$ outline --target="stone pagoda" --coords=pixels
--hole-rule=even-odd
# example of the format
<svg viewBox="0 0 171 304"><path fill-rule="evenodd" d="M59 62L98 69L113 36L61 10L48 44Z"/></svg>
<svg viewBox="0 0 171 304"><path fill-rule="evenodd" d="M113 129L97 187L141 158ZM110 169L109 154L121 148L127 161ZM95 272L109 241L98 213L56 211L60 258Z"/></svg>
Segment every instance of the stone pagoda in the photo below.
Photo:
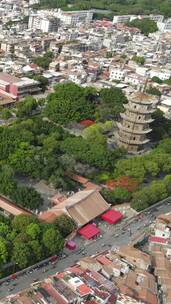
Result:
<svg viewBox="0 0 171 304"><path fill-rule="evenodd" d="M121 118L121 122L117 122L118 130L116 137L117 139L117 143L119 147L124 147L129 153L134 154L140 154L144 152L149 139L147 138L147 134L153 130L148 126L153 120L150 115L155 111L157 101L156 97L147 94L143 92L136 92L130 96L128 103L124 105L126 111L120 114Z"/></svg>

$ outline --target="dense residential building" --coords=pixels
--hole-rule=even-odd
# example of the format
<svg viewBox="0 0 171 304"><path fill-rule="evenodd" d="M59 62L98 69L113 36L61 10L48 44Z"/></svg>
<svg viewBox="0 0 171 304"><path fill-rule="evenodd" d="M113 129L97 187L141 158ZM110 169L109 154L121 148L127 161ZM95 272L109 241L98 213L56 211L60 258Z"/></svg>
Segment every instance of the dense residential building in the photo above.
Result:
<svg viewBox="0 0 171 304"><path fill-rule="evenodd" d="M117 68L112 68L111 66L110 73L110 81L116 80L119 81L124 80L126 73L127 72L123 69L115 67Z"/></svg>
<svg viewBox="0 0 171 304"><path fill-rule="evenodd" d="M87 303L116 304L134 304L138 303L147 304L157 304L157 286L154 276L144 269L144 265L151 264L149 256L142 253L142 252L130 247L121 247L119 252L114 252L112 249L104 253L98 254L92 257L86 257L81 259L77 264L70 267L63 271L58 273L42 282L36 282L32 288L10 297L10 301L19 301L19 303L23 303L24 298L27 302L35 300L37 303L39 298L45 303L49 303L50 300L53 303L79 303L89 304ZM137 252L135 257L142 261L138 266L133 266L133 265L129 258L129 252L133 259L131 252ZM123 260L123 252L127 252ZM0 303L7 303L5 299Z"/></svg>
<svg viewBox="0 0 171 304"><path fill-rule="evenodd" d="M54 13L46 11L40 11L37 13L30 14L29 19L28 28L31 29L36 30L40 30L45 33L56 32L57 32L60 22L64 25L67 26L74 26L78 23L83 23L81 22L89 23L92 21L93 15L93 11L69 11L65 12L60 9L59 10L54 12Z"/></svg>
<svg viewBox="0 0 171 304"><path fill-rule="evenodd" d="M148 249L151 256L152 266L154 270L154 274L156 278L159 293L159 303L167 304L171 304L171 290L170 286L171 278L171 244L170 240L171 232L171 213L167 214L163 214L159 215L152 226L151 231L152 235L149 237L148 244Z"/></svg>
<svg viewBox="0 0 171 304"><path fill-rule="evenodd" d="M18 78L6 73L0 73L0 93L6 96L8 96L14 99L18 99L24 97L28 95L33 95L39 93L41 90L39 86L39 82L32 79L26 77L20 78Z"/></svg>

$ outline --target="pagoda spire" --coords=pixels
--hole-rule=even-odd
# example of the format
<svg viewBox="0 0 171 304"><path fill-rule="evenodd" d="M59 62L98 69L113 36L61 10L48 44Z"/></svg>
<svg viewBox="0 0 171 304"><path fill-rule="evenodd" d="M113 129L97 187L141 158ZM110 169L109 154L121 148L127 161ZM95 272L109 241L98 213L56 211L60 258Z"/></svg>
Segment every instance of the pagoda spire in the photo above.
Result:
<svg viewBox="0 0 171 304"><path fill-rule="evenodd" d="M155 111L157 100L154 96L147 94L143 92L136 92L130 96L128 103L124 105L125 112L120 114L121 118L121 122L117 122L118 131L116 136L117 140L118 146L123 147L129 152L127 153L135 154L139 154L144 152L147 144L150 140L147 138L147 134L151 132L150 124L153 120L150 115Z"/></svg>

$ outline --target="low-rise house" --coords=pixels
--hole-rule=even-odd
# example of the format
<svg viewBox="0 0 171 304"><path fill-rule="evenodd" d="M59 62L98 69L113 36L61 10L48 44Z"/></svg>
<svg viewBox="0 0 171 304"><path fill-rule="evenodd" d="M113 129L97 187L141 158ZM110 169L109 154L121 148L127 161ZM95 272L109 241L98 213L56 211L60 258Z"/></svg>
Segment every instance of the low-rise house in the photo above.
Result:
<svg viewBox="0 0 171 304"><path fill-rule="evenodd" d="M146 80L147 79L135 73L130 73L126 75L124 81L124 82L134 86L138 86L139 87L145 83Z"/></svg>
<svg viewBox="0 0 171 304"><path fill-rule="evenodd" d="M170 113L171 111L171 97L166 97L168 98L163 98L165 99L161 100L159 105L158 106L159 109L166 114Z"/></svg>
<svg viewBox="0 0 171 304"><path fill-rule="evenodd" d="M110 81L116 80L119 81L125 80L124 79L126 75L126 70L121 68L113 67L111 67L110 70L110 77L109 75Z"/></svg>
<svg viewBox="0 0 171 304"><path fill-rule="evenodd" d="M134 299L131 297L124 295L125 294L120 294L117 299L116 304L140 304L139 300ZM141 302L141 304L145 304L145 302Z"/></svg>
<svg viewBox="0 0 171 304"><path fill-rule="evenodd" d="M171 233L171 215L169 214L163 214L162 216L162 214L158 216L155 222L154 227L154 233L156 237L160 237L166 239L170 239Z"/></svg>
<svg viewBox="0 0 171 304"><path fill-rule="evenodd" d="M164 238L165 237L150 236L148 242L149 240L149 248L151 251L151 246L156 245L154 244L162 246L167 246L168 244L168 239Z"/></svg>
<svg viewBox="0 0 171 304"><path fill-rule="evenodd" d="M97 272L101 270L102 268L101 264L94 258L92 257L86 257L82 259L79 262L80 265L82 269L86 269L84 270L89 269L91 272L92 270Z"/></svg>
<svg viewBox="0 0 171 304"><path fill-rule="evenodd" d="M156 304L158 303L157 296L157 288L154 276L145 271L139 269L135 269L134 271L130 270L127 275L122 277L116 278L113 279L115 283L119 289L121 293L129 296L135 299L143 302L147 304Z"/></svg>
<svg viewBox="0 0 171 304"><path fill-rule="evenodd" d="M168 70L161 69L156 67L156 68L151 69L149 72L149 74L150 78L157 77L164 81L165 80L169 79L171 76L171 72Z"/></svg>
<svg viewBox="0 0 171 304"><path fill-rule="evenodd" d="M118 248L117 253L118 255L127 261L139 268L144 270L148 270L151 264L151 260L149 255L137 249L132 246L122 246Z"/></svg>
<svg viewBox="0 0 171 304"><path fill-rule="evenodd" d="M164 239L169 239L171 234L171 231L169 227L164 223L158 221L158 223L156 220L155 229L155 236L157 237L166 238Z"/></svg>
<svg viewBox="0 0 171 304"><path fill-rule="evenodd" d="M0 73L0 92L1 92L5 95L10 97L14 99L17 99L22 98L28 95L32 95L40 92L41 90L39 86L39 82L32 79L26 77L20 78L18 78L9 74L5 73Z"/></svg>
<svg viewBox="0 0 171 304"><path fill-rule="evenodd" d="M158 285L160 286L160 290L162 293L162 299L164 304L168 304L171 303L171 262L167 257L164 250L161 248L159 248L158 251L153 251L152 256L152 264L154 268L154 272L157 279Z"/></svg>

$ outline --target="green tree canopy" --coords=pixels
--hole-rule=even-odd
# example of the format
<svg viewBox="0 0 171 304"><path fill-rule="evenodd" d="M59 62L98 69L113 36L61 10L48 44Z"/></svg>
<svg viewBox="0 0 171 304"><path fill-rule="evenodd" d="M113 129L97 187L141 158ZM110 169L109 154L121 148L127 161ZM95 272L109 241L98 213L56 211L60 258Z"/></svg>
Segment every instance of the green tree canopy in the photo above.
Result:
<svg viewBox="0 0 171 304"><path fill-rule="evenodd" d="M65 153L70 155L74 157L76 161L80 161L84 163L88 163L89 165L94 166L101 169L106 169L104 170L110 169L114 167L115 160L119 158L120 156L124 154L123 150L118 148L113 151L110 151L107 147L107 145L101 144L95 141L94 142L90 142L85 139L81 137L67 137L61 144L61 150Z"/></svg>
<svg viewBox="0 0 171 304"><path fill-rule="evenodd" d="M30 188L26 187L22 186L24 187L18 187L14 193L13 193L12 197L13 199L17 204L18 205L22 206L31 210L35 210L40 208L39 207L43 204L43 200L40 194L33 188L29 187Z"/></svg>
<svg viewBox="0 0 171 304"><path fill-rule="evenodd" d="M168 85L170 86L171 84L171 76L170 78L164 81L163 82Z"/></svg>
<svg viewBox="0 0 171 304"><path fill-rule="evenodd" d="M15 243L14 241L14 246L12 254L12 260L17 264L19 268L23 268L27 267L30 263L32 258L32 253L31 249L28 244L23 242L24 241L16 241Z"/></svg>
<svg viewBox="0 0 171 304"><path fill-rule="evenodd" d="M26 230L27 226L32 223L36 223L37 221L37 219L33 216L27 215L21 214L23 215L19 215L15 217L12 221L12 226L17 232L21 232Z"/></svg>
<svg viewBox="0 0 171 304"><path fill-rule="evenodd" d="M59 216L55 221L55 225L57 229L61 234L64 238L72 232L76 227L76 225L72 219L68 216L64 214L64 215Z"/></svg>
<svg viewBox="0 0 171 304"><path fill-rule="evenodd" d="M52 120L60 124L65 124L70 123L76 121L80 121L89 118L93 118L94 113L95 109L95 105L92 101L90 97L90 91L87 95L87 90L73 83L67 83L65 84L60 84L56 85L55 89L55 93L53 93L48 96L46 109L45 110L45 114ZM94 89L93 92L94 94Z"/></svg>
<svg viewBox="0 0 171 304"><path fill-rule="evenodd" d="M41 68L46 70L47 69L48 69L50 64L52 61L53 57L53 53L51 52L47 52L45 55L36 57L33 60L33 62Z"/></svg>
<svg viewBox="0 0 171 304"><path fill-rule="evenodd" d="M107 201L108 202L114 205L115 204L127 202L129 202L131 198L131 193L126 189L120 187L116 187L114 190L108 191L110 190L105 190L105 188L102 192L102 194Z"/></svg>
<svg viewBox="0 0 171 304"><path fill-rule="evenodd" d="M7 262L8 255L7 244L6 240L2 237L0 235L0 267L5 263Z"/></svg>
<svg viewBox="0 0 171 304"><path fill-rule="evenodd" d="M149 94L157 96L159 96L160 98L161 94L160 90L157 89L157 88L150 86L151 87L147 88L146 92Z"/></svg>
<svg viewBox="0 0 171 304"><path fill-rule="evenodd" d="M14 177L14 173L13 169L9 166L8 165L4 165L0 167L0 192L5 195L12 195L16 188L16 183L13 178Z"/></svg>
<svg viewBox="0 0 171 304"><path fill-rule="evenodd" d="M153 181L149 186L145 187L140 190L135 192L133 195L131 206L138 211L140 211L148 207L161 200L165 198L170 194L165 183L167 181Z"/></svg>
<svg viewBox="0 0 171 304"><path fill-rule="evenodd" d="M97 111L96 116L97 114L97 118L99 118L103 121L105 121L109 119L110 118L115 118L124 110L123 105L125 103L127 103L127 99L121 89L114 87L109 88L111 89L105 88L100 91L100 104L101 104Z"/></svg>
<svg viewBox="0 0 171 304"><path fill-rule="evenodd" d="M9 158L9 162L12 167L15 171L16 172L21 173L25 173L29 174L30 172L34 170L35 162L34 163L35 151L35 147L26 142L21 142L16 149L10 156Z"/></svg>
<svg viewBox="0 0 171 304"><path fill-rule="evenodd" d="M41 75L36 75L32 77L34 78L33 79L40 82L39 88L40 86L41 88L44 93L47 88L48 84L48 79Z"/></svg>
<svg viewBox="0 0 171 304"><path fill-rule="evenodd" d="M159 77L155 76L153 76L151 80L154 82L159 83L157 84L162 84L163 82Z"/></svg>
<svg viewBox="0 0 171 304"><path fill-rule="evenodd" d="M139 182L143 182L146 179L153 178L157 176L162 173L170 173L171 171L171 159L170 155L171 149L171 141L169 138L161 141L159 145L148 154L147 155L139 156L132 157L127 159L123 159L118 161L115 166L114 175L115 177L128 176L133 177L139 181Z"/></svg>
<svg viewBox="0 0 171 304"><path fill-rule="evenodd" d="M64 241L59 231L54 228L50 228L46 230L43 235L43 243L46 248L50 254L54 254L57 253L63 249Z"/></svg>
<svg viewBox="0 0 171 304"><path fill-rule="evenodd" d="M132 60L136 62L136 63L140 65L144 65L145 61L145 58L143 57L134 55L132 58Z"/></svg>
<svg viewBox="0 0 171 304"><path fill-rule="evenodd" d="M38 105L38 104L34 98L32 97L26 97L23 101L18 104L17 109L17 114L16 112L17 117L21 117L20 118L24 117L28 116L27 117L32 114L32 111L36 109Z"/></svg>
<svg viewBox="0 0 171 304"><path fill-rule="evenodd" d="M171 192L171 175L166 175L163 180L164 183L166 187L168 193L170 194Z"/></svg>
<svg viewBox="0 0 171 304"><path fill-rule="evenodd" d="M40 227L38 223L30 223L26 228L26 234L31 237L32 240L38 240L40 236L41 231Z"/></svg>
<svg viewBox="0 0 171 304"><path fill-rule="evenodd" d="M158 109L152 114L153 122L151 123L152 133L151 131L150 136L153 142L154 140L155 142L160 140L171 136L171 121L168 119L164 117L164 113L159 109Z"/></svg>
<svg viewBox="0 0 171 304"><path fill-rule="evenodd" d="M1 110L0 115L2 119L7 120L12 117L12 114L10 110L6 108L5 108Z"/></svg>
<svg viewBox="0 0 171 304"><path fill-rule="evenodd" d="M29 247L31 248L32 252L33 260L35 260L35 262L40 261L43 257L44 259L44 249L40 242L39 241L35 239L36 240L29 241Z"/></svg>
<svg viewBox="0 0 171 304"><path fill-rule="evenodd" d="M112 15L127 15L131 14L138 15L147 15L151 13L158 14L162 14L166 16L171 16L171 9L169 0L153 0L149 1L145 0L110 0L106 1L102 0L88 0L84 1L76 0L72 0L72 5L70 8L67 4L71 4L71 0L53 0L49 1L45 0L41 0L39 6L38 4L34 5L35 9L41 8L61 8L65 10L85 10L92 9L96 8L101 10L101 12L95 13L94 17L98 19L106 17L109 18L114 16ZM105 13L104 10L108 10Z"/></svg>
<svg viewBox="0 0 171 304"><path fill-rule="evenodd" d="M8 235L9 231L9 226L7 224L0 222L0 237L4 237L4 238Z"/></svg>
<svg viewBox="0 0 171 304"><path fill-rule="evenodd" d="M148 35L150 33L156 32L158 30L156 22L153 22L155 21L148 19L150 18L144 18L142 19L136 19L128 23L128 26L133 27L135 27L141 30L141 33L145 34L143 35Z"/></svg>
<svg viewBox="0 0 171 304"><path fill-rule="evenodd" d="M83 133L83 137L85 137L87 141L91 143L95 142L104 145L102 144L106 144L106 138L102 133L102 129L100 125L101 124L95 124L89 127L84 129Z"/></svg>

